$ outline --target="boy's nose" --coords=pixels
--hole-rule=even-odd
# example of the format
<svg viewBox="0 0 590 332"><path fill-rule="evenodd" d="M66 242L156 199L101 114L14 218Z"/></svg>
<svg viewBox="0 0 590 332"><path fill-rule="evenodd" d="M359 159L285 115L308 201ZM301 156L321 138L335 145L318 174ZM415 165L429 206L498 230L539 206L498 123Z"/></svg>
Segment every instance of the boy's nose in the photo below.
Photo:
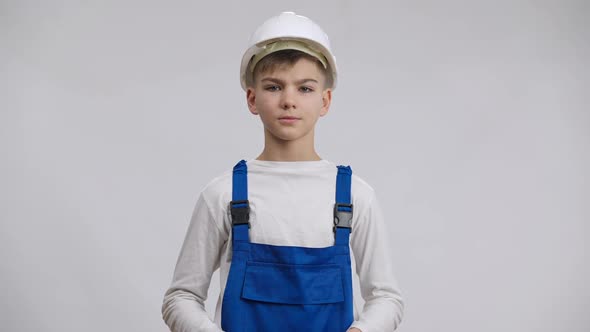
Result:
<svg viewBox="0 0 590 332"><path fill-rule="evenodd" d="M293 92L289 89L284 89L281 98L281 106L284 110L285 109L295 108L295 101Z"/></svg>

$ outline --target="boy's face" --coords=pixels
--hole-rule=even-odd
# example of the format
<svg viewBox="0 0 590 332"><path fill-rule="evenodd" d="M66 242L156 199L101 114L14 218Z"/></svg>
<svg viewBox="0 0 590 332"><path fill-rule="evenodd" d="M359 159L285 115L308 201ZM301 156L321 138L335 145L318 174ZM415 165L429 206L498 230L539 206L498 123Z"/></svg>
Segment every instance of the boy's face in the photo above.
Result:
<svg viewBox="0 0 590 332"><path fill-rule="evenodd" d="M258 74L254 86L247 89L247 101L250 112L259 115L267 132L271 137L279 140L288 141L296 140L314 132L315 125L319 117L323 116L328 112L331 100L331 89L324 89L324 78L316 63L306 58L300 58L292 67L288 65L278 66L276 70ZM293 117L297 120L281 119L284 117Z"/></svg>

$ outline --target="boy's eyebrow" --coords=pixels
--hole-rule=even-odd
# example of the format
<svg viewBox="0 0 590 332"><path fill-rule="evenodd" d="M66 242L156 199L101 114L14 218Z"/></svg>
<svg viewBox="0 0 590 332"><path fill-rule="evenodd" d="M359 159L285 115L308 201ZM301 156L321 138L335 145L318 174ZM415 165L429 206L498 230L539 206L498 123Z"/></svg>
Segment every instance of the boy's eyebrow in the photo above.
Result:
<svg viewBox="0 0 590 332"><path fill-rule="evenodd" d="M277 78L266 77L266 78L261 79L261 81L268 81L275 82L281 84L282 84L285 82ZM295 82L297 84L303 84L303 83L311 81L311 82L320 83L316 80L311 78L305 78Z"/></svg>

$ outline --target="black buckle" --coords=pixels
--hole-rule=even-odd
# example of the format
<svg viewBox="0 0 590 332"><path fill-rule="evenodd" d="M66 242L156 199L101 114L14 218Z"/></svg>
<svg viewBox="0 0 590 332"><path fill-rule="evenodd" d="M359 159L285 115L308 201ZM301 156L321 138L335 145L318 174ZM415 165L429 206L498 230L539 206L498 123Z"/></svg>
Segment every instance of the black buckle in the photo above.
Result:
<svg viewBox="0 0 590 332"><path fill-rule="evenodd" d="M250 228L249 217L250 209L248 200L237 200L235 201L231 201L230 204L232 223L234 225L248 224L249 229ZM240 207L234 207L234 205L242 204L246 203L246 206Z"/></svg>
<svg viewBox="0 0 590 332"><path fill-rule="evenodd" d="M353 204L341 203L336 202L334 206L334 225L333 229L335 233L337 227L340 228L347 228L352 229L352 218ZM349 207L351 211L339 211L338 208L341 207Z"/></svg>

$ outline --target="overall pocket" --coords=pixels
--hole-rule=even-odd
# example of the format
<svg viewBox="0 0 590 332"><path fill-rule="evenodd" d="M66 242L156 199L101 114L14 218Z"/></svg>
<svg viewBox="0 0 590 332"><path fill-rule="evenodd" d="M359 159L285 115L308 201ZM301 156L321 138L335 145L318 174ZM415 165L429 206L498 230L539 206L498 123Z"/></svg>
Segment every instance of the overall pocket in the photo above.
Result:
<svg viewBox="0 0 590 332"><path fill-rule="evenodd" d="M351 299L345 299L343 273L340 265L334 264L310 265L295 265L247 261L241 293L241 314L243 318L240 331L255 332L297 331L304 330L314 332L340 332L345 330L351 322L347 313L347 302Z"/></svg>
<svg viewBox="0 0 590 332"><path fill-rule="evenodd" d="M257 262L247 262L242 293L242 298L255 301L286 304L323 304L343 302L344 298L342 275L340 266L336 264L314 265L293 265Z"/></svg>

